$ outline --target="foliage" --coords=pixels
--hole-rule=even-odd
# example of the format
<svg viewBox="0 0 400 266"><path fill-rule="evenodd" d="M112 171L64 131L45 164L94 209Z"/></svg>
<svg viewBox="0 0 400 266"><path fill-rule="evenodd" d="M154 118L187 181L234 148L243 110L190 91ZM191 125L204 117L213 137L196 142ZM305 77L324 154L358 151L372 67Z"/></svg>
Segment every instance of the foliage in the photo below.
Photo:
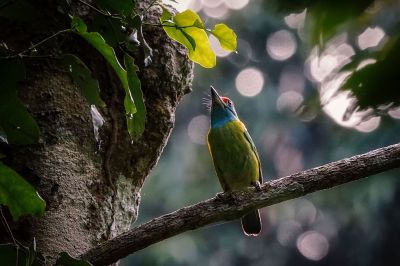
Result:
<svg viewBox="0 0 400 266"><path fill-rule="evenodd" d="M39 135L39 129L35 121L18 98L16 91L18 82L24 79L24 68L20 61L14 60L13 61L7 60L0 60L0 126L5 132L8 143L13 144L25 145L37 142Z"/></svg>
<svg viewBox="0 0 400 266"><path fill-rule="evenodd" d="M187 10L174 16L164 7L163 13L160 19L163 28L169 37L184 45L188 50L190 59L206 68L213 68L216 64L216 56L211 47L207 34L208 31L215 36L220 42L223 49L230 51L236 51L236 35L229 27L224 24L215 25L213 30L206 29L200 17L194 12L190 10Z"/></svg>
<svg viewBox="0 0 400 266"><path fill-rule="evenodd" d="M343 72L351 70L352 73L342 86L342 89L351 91L356 98L355 104L359 109L364 110L371 107L375 109L386 106L386 108L400 106L399 77L398 70L395 66L396 66L400 57L400 40L399 36L394 36L381 50L371 53L362 53L351 62L343 67L341 71ZM371 63L360 68L360 64L367 62L368 59Z"/></svg>
<svg viewBox="0 0 400 266"><path fill-rule="evenodd" d="M0 162L0 204L3 204L8 207L13 217L14 221L18 220L20 216L28 214L35 215L43 215L45 208L45 201L40 197L36 191L28 182L12 169Z"/></svg>

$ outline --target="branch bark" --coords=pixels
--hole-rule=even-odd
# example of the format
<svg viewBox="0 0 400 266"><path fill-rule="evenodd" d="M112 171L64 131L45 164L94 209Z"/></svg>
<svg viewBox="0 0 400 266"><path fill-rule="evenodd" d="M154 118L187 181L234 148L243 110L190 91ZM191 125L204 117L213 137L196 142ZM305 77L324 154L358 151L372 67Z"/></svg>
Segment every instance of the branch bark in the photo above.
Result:
<svg viewBox="0 0 400 266"><path fill-rule="evenodd" d="M239 191L228 194L224 193L219 197L215 197L191 206L186 207L154 219L114 238L90 250L80 257L96 265L107 265L148 246L186 231L197 229L212 223L231 220L239 218L250 210L268 206L284 201L295 198L317 191L330 188L392 169L400 167L400 143L389 146L320 166L265 183L260 191L251 188L247 191Z"/></svg>

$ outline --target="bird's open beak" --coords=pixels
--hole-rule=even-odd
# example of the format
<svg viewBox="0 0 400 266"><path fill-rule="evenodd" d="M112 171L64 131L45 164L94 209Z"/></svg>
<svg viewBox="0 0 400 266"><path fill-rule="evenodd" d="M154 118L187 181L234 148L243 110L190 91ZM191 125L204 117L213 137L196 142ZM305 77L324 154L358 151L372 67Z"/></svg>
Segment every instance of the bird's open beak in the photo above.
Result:
<svg viewBox="0 0 400 266"><path fill-rule="evenodd" d="M214 106L218 105L222 107L225 105L218 93L214 88L213 86L210 86L211 94L212 105Z"/></svg>

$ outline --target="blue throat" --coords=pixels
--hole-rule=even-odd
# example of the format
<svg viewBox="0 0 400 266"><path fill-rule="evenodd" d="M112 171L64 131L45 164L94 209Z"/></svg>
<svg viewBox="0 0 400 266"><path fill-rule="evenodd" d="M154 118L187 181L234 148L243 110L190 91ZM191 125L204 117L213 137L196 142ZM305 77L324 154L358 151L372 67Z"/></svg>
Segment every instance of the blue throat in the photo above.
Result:
<svg viewBox="0 0 400 266"><path fill-rule="evenodd" d="M213 107L211 111L211 128L217 128L222 126L228 123L228 122L238 120L238 119L232 111L227 108L219 107L221 106L215 106L217 107Z"/></svg>

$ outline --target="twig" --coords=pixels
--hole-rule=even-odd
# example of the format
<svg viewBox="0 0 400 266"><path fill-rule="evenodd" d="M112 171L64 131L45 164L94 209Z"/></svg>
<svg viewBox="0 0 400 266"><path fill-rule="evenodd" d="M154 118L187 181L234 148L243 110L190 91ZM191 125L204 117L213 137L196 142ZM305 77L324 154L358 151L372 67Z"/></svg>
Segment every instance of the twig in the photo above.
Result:
<svg viewBox="0 0 400 266"><path fill-rule="evenodd" d="M189 230L197 229L213 223L237 219L251 210L260 208L305 195L317 191L330 188L392 169L400 167L400 143L382 148L307 170L285 177L265 183L259 192L252 188L247 191L232 192L227 198L225 193L220 197L213 198L159 217L126 232L93 248L80 257L89 261L94 265L108 265L119 260L124 257L148 246Z"/></svg>
<svg viewBox="0 0 400 266"><path fill-rule="evenodd" d="M26 57L32 57L24 54L31 51L37 47L50 40L63 33L71 31L71 29L65 29L57 32L52 35L47 37L39 42L30 46L30 47L25 50L20 52L17 54L11 55L4 57L0 57L0 59L8 59Z"/></svg>
<svg viewBox="0 0 400 266"><path fill-rule="evenodd" d="M122 19L122 18L116 15L111 14L107 13L106 13L103 11L88 3L82 0L77 0L81 3L87 6L100 14L104 16L118 19Z"/></svg>
<svg viewBox="0 0 400 266"><path fill-rule="evenodd" d="M4 215L2 210L2 206L0 206L0 214L3 225L5 227L9 234L13 242L16 247L18 246L10 227L9 226L7 221Z"/></svg>

